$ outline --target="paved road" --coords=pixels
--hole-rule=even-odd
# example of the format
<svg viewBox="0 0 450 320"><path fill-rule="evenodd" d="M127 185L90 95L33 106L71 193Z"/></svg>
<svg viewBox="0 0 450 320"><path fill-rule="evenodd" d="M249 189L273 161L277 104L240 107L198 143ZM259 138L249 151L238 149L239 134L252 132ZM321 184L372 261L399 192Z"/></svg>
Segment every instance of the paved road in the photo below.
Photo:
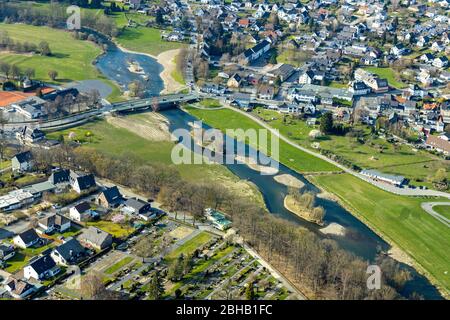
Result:
<svg viewBox="0 0 450 320"><path fill-rule="evenodd" d="M226 105L225 107L239 113L253 120L276 136L290 145L302 151L332 164L343 171L350 174L375 186L388 192L404 196L429 196L444 197L450 199L450 193L433 190L425 189L400 188L392 185L374 180L364 176L357 172L317 152L310 150L295 143L279 133L279 131L275 129L260 119L245 111ZM214 110L213 108L208 110Z"/></svg>
<svg viewBox="0 0 450 320"><path fill-rule="evenodd" d="M441 205L446 205L446 206L450 205L448 202L427 202L421 204L422 209L435 218L439 221L446 225L448 227L450 227L450 219L447 218L438 213L434 210L433 209L434 206Z"/></svg>

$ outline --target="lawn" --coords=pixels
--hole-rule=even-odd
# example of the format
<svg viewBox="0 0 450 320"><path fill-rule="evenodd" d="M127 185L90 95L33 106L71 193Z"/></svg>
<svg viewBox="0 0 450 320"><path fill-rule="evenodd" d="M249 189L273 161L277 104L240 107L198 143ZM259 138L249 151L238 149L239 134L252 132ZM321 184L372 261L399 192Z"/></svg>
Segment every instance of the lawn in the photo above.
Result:
<svg viewBox="0 0 450 320"><path fill-rule="evenodd" d="M405 88L407 86L406 84L402 82L397 80L395 76L396 72L392 69L391 68L373 67L367 67L366 70L370 72L378 75L379 77L387 79L388 83L392 86L399 89Z"/></svg>
<svg viewBox="0 0 450 320"><path fill-rule="evenodd" d="M53 82L57 84L61 84L78 80L95 79L99 79L105 82L113 88L113 92L112 96L116 98L120 95L120 91L115 84L104 77L95 67L92 63L97 56L101 54L102 50L92 42L79 40L74 39L70 33L66 31L40 26L35 26L20 24L7 24L1 23L0 28L3 31L7 31L9 36L14 40L22 42L26 41L37 44L42 41L47 41L52 52L52 56L42 56L35 54L32 55L24 54L0 53L0 60L11 64L15 64L22 69L29 68L35 69L36 79L48 82ZM49 78L48 73L51 69L59 72L55 82Z"/></svg>
<svg viewBox="0 0 450 320"><path fill-rule="evenodd" d="M156 57L160 53L170 50L179 48L185 46L184 44L176 42L171 42L162 40L161 36L161 32L159 29L142 27L136 28L126 28L120 32L116 39L119 44L127 49L134 51L146 53Z"/></svg>
<svg viewBox="0 0 450 320"><path fill-rule="evenodd" d="M197 235L187 241L165 256L165 259L169 261L174 259L176 258L181 254L185 255L186 256L192 253L197 249L201 247L211 240L213 238L211 234L208 233L203 231Z"/></svg>
<svg viewBox="0 0 450 320"><path fill-rule="evenodd" d="M251 129L259 130L264 128L253 120L235 111L229 109L211 110L203 110L187 107L187 111L194 115L194 116L215 128L225 131L228 129L236 129L240 128L244 130ZM284 141L279 140L279 154L280 162L289 167L300 172L313 172L336 171L340 171L335 166L323 160L321 160L290 145ZM264 150L264 148L259 148L264 152L270 154L270 150ZM252 145L253 147L257 147L256 145Z"/></svg>
<svg viewBox="0 0 450 320"><path fill-rule="evenodd" d="M386 239L394 243L416 261L431 277L441 287L449 294L450 290L450 278L448 274L450 270L450 249L450 234L446 226L422 210L420 204L429 200L429 199L398 196L384 191L375 187L348 174L336 174L334 175L324 175L311 177L313 182L338 196L342 203L348 208L361 220Z"/></svg>
<svg viewBox="0 0 450 320"><path fill-rule="evenodd" d="M203 99L199 102L200 106L204 107L205 108L214 108L221 107L221 106L220 102L216 99L208 98L204 99Z"/></svg>
<svg viewBox="0 0 450 320"><path fill-rule="evenodd" d="M40 254L44 251L54 246L54 243L51 243L44 246L38 248L16 249L16 253L11 259L7 260L8 267L4 270L10 273L14 273L22 269L28 264L29 260L36 256Z"/></svg>
<svg viewBox="0 0 450 320"><path fill-rule="evenodd" d="M103 272L106 274L112 274L116 272L120 269L129 264L134 258L130 256L127 256L116 263L112 265Z"/></svg>
<svg viewBox="0 0 450 320"><path fill-rule="evenodd" d="M93 226L98 228L113 235L116 238L125 238L131 234L134 230L135 229L130 226L116 223L110 221L100 220L102 221L88 222L87 221L87 226Z"/></svg>
<svg viewBox="0 0 450 320"><path fill-rule="evenodd" d="M434 206L433 209L435 211L448 219L450 219L450 206L448 206L436 205L438 206Z"/></svg>
<svg viewBox="0 0 450 320"><path fill-rule="evenodd" d="M180 71L178 67L176 67L171 73L171 77L177 82L183 85L187 84L186 83L183 75ZM179 57L178 55L176 58L175 56L173 63L174 65L178 65L178 61Z"/></svg>

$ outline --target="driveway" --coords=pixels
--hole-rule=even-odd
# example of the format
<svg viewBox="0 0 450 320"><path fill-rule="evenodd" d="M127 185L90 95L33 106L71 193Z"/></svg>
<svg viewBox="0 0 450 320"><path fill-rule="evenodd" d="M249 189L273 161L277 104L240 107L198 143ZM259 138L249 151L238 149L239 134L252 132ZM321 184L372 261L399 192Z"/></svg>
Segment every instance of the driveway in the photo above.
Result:
<svg viewBox="0 0 450 320"><path fill-rule="evenodd" d="M448 202L427 202L421 204L422 209L439 221L444 224L448 227L450 227L450 219L449 219L445 217L433 210L434 205L435 206L442 205L446 205L446 206L450 205L450 203Z"/></svg>

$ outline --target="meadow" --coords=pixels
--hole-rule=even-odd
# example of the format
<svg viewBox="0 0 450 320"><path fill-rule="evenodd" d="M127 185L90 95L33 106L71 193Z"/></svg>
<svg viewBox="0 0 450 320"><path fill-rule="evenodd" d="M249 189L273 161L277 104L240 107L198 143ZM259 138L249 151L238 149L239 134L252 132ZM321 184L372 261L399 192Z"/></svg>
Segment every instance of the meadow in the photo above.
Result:
<svg viewBox="0 0 450 320"><path fill-rule="evenodd" d="M362 130L365 143L360 143L356 137L329 135L313 140L308 137L311 130L318 129L319 125L311 126L307 125L305 121L291 116L284 116L275 111L258 108L252 112L264 120L271 126L279 130L281 134L302 146L313 150L312 145L313 142L319 142L321 149L327 150L365 169L376 169L386 173L402 175L410 179L412 184L417 185L424 185L432 187L427 179L435 174L438 168L445 168L449 173L450 180L450 162L423 150L415 150L411 147L406 145L400 145L396 146L381 138L372 137L370 131L367 127L355 125L354 128Z"/></svg>
<svg viewBox="0 0 450 320"><path fill-rule="evenodd" d="M313 182L327 191L337 195L341 202L356 216L389 242L394 243L415 260L420 267L440 286L449 294L450 290L449 264L450 258L450 234L447 226L443 224L421 209L420 203L431 200L423 198L414 198L395 195L382 190L349 174L332 174L332 175L311 176Z"/></svg>
<svg viewBox="0 0 450 320"><path fill-rule="evenodd" d="M35 70L35 78L49 83L62 84L78 80L99 79L110 85L113 89L112 96L116 97L120 95L120 91L114 83L103 76L95 67L92 63L102 51L100 47L91 42L74 39L70 33L62 30L41 26L34 26L22 24L8 24L0 23L0 30L8 32L8 34L13 40L23 42L27 41L31 43L38 44L42 41L48 42L52 53L52 56L43 56L36 54L20 54L0 52L0 60L17 66L22 69L31 68ZM54 81L49 78L48 71L53 70L58 71L58 75Z"/></svg>
<svg viewBox="0 0 450 320"><path fill-rule="evenodd" d="M199 119L213 127L221 130L224 132L228 129L257 129L255 130L263 129L263 127L247 117L229 109L211 110L203 110L190 107L187 107L186 110ZM279 152L280 162L293 169L303 173L308 172L340 171L339 169L333 165L323 160L321 160L290 145L284 141L279 140ZM263 152L270 155L271 150L266 150L258 145L252 145L252 147L258 148ZM270 139L270 132L268 136Z"/></svg>

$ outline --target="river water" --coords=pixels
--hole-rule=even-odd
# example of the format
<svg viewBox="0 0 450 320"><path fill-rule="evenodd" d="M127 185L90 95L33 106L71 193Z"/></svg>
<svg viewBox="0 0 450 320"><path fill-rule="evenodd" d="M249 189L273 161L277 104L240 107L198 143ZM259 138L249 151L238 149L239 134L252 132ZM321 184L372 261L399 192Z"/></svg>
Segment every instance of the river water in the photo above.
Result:
<svg viewBox="0 0 450 320"><path fill-rule="evenodd" d="M284 198L287 193L287 187L278 183L269 175L263 175L244 164L224 164L228 169L241 179L249 180L256 185L263 196L268 210L272 214L289 221L299 226L305 227L323 238L328 237L334 239L343 248L368 261L373 261L380 251L386 252L390 246L370 229L337 203L328 199L317 198L317 204L323 207L327 211L324 220L326 225L333 222L343 226L346 230L346 236L325 236L319 230L319 226L301 219L284 208ZM163 89L163 82L159 76L163 68L157 61L149 56L124 52L110 42L107 52L98 58L96 65L103 74L120 85L125 91L129 82L135 80L143 80L140 75L132 73L128 69L128 61L137 61L149 77L149 81L144 81L147 96L158 95ZM427 279L416 272L416 270L406 265L401 265L411 271L413 278L403 289L404 295L415 291L428 299L438 299L442 298L437 290ZM170 130L173 131L180 128L191 130L190 123L198 120L189 114L177 109L163 111L164 116L170 121ZM301 175L279 163L279 174L289 174L304 182L306 189L316 193L320 190ZM191 139L182 142L191 149L193 144ZM247 153L251 149L246 146Z"/></svg>

